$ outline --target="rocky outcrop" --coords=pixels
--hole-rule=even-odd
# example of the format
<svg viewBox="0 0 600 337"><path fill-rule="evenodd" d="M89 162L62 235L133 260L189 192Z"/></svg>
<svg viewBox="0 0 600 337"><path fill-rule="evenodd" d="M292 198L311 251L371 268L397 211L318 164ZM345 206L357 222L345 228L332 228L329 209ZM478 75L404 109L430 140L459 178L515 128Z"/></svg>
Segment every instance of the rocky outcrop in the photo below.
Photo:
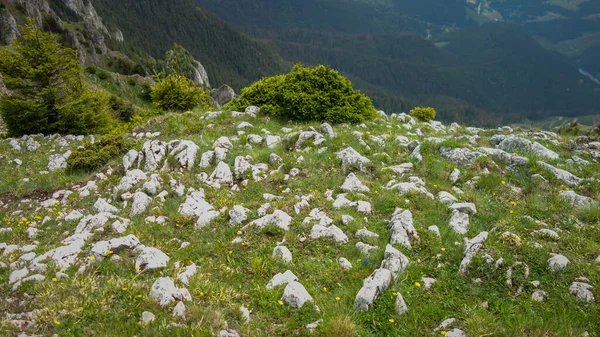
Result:
<svg viewBox="0 0 600 337"><path fill-rule="evenodd" d="M19 32L15 18L5 8L0 11L0 43L7 45L11 43L14 38L16 38ZM0 85L0 91L2 86ZM1 77L0 80L1 83Z"/></svg>
<svg viewBox="0 0 600 337"><path fill-rule="evenodd" d="M212 98L217 108L220 108L231 101L237 96L234 91L231 87L225 84L226 85L223 85L217 89L212 90L211 95Z"/></svg>
<svg viewBox="0 0 600 337"><path fill-rule="evenodd" d="M108 34L108 30L103 23L102 18L98 14L91 1L77 0L62 0L63 3L76 14L86 23L90 25L96 30L100 32Z"/></svg>
<svg viewBox="0 0 600 337"><path fill-rule="evenodd" d="M194 60L193 65L193 70L192 79L196 85L203 87L207 87L210 88L210 84L209 80L208 75L203 65L198 61Z"/></svg>

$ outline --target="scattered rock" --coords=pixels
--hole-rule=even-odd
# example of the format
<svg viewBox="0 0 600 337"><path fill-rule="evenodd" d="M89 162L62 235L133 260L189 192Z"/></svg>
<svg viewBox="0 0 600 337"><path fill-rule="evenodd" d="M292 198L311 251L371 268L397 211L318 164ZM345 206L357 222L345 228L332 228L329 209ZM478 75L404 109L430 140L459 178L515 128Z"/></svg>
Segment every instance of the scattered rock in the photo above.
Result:
<svg viewBox="0 0 600 337"><path fill-rule="evenodd" d="M374 251L378 249L378 247L363 243L364 242L359 242L355 245L356 247L362 255L368 255L372 253Z"/></svg>
<svg viewBox="0 0 600 337"><path fill-rule="evenodd" d="M351 146L335 154L338 158L342 160L342 168L345 172L353 168L359 169L361 171L366 172L368 171L367 166L371 161L369 159L361 155L355 150Z"/></svg>
<svg viewBox="0 0 600 337"><path fill-rule="evenodd" d="M136 266L138 266L140 271L147 270L152 270L157 269L166 268L169 258L165 253L156 248L150 247L144 247L140 255L136 259Z"/></svg>
<svg viewBox="0 0 600 337"><path fill-rule="evenodd" d="M299 279L289 270L285 271L287 272L276 274L269 282L266 286L266 289L272 289L280 285L287 284L294 281L296 281Z"/></svg>
<svg viewBox="0 0 600 337"><path fill-rule="evenodd" d="M555 254L550 258L549 258L547 262L549 270L553 272L557 272L563 270L567 266L570 261L564 256L560 254Z"/></svg>
<svg viewBox="0 0 600 337"><path fill-rule="evenodd" d="M482 232L473 238L467 241L463 251L463 258L460 264L459 269L459 273L465 273L473 258L481 248L483 244L487 238L489 232Z"/></svg>
<svg viewBox="0 0 600 337"><path fill-rule="evenodd" d="M392 218L388 224L388 228L391 230L390 244L399 244L406 247L411 248L411 241L418 242L420 241L420 239L413 224L413 218L412 213L408 210L404 210L397 208L392 216Z"/></svg>
<svg viewBox="0 0 600 337"><path fill-rule="evenodd" d="M342 257L340 257L339 259L338 257L338 262L342 270L347 270L352 269L352 264L346 258Z"/></svg>
<svg viewBox="0 0 600 337"><path fill-rule="evenodd" d="M142 325L146 325L154 321L155 321L156 318L154 314L150 312L146 311L145 310L142 314L140 322Z"/></svg>
<svg viewBox="0 0 600 337"><path fill-rule="evenodd" d="M291 281L293 282L288 283L285 289L281 300L286 303L292 308L297 309L302 308L306 302L314 302L312 296L308 293L303 285L296 281Z"/></svg>
<svg viewBox="0 0 600 337"><path fill-rule="evenodd" d="M358 192L362 193L370 191L369 187L365 186L358 178L354 173L350 173L341 187L342 190L346 192Z"/></svg>
<svg viewBox="0 0 600 337"><path fill-rule="evenodd" d="M119 210L115 207L109 204L105 199L101 198L99 198L95 203L93 206L94 211L97 213L117 213Z"/></svg>
<svg viewBox="0 0 600 337"><path fill-rule="evenodd" d="M460 211L456 210L453 210L452 213L451 217L449 221L449 225L456 233L461 234L463 235L467 233L469 224L469 215Z"/></svg>
<svg viewBox="0 0 600 337"><path fill-rule="evenodd" d="M284 212L280 210L275 210L272 214L266 215L254 221L250 222L250 225L256 225L260 229L268 225L274 225L286 231L288 231L292 220L291 216Z"/></svg>
<svg viewBox="0 0 600 337"><path fill-rule="evenodd" d="M595 298L592 292L593 287L589 284L582 282L578 282L576 281L571 284L569 288L569 292L577 297L580 301L590 303L588 302L592 302L596 299Z"/></svg>
<svg viewBox="0 0 600 337"><path fill-rule="evenodd" d="M152 198L151 198L143 192L136 192L133 196L133 200L132 207L130 213L131 216L136 216L136 215L144 213L152 201Z"/></svg>
<svg viewBox="0 0 600 337"><path fill-rule="evenodd" d="M392 276L394 280L397 280L399 274L405 271L409 264L408 258L398 250L389 244L385 248L384 258L381 264L381 268L384 268L390 271Z"/></svg>
<svg viewBox="0 0 600 337"><path fill-rule="evenodd" d="M593 203L594 201L593 199L585 196L580 195L575 192L571 190L567 190L569 191L562 191L560 192L560 196L568 201L573 205L579 207L587 205Z"/></svg>
<svg viewBox="0 0 600 337"><path fill-rule="evenodd" d="M286 263L291 263L292 261L292 254L288 248L284 246L278 246L274 248L273 253L272 255L277 258L285 262Z"/></svg>
<svg viewBox="0 0 600 337"><path fill-rule="evenodd" d="M536 290L532 295L532 300L536 301L537 302L543 302L545 299L547 295L547 294L545 291L541 290Z"/></svg>
<svg viewBox="0 0 600 337"><path fill-rule="evenodd" d="M372 306L377 297L387 289L393 279L391 273L388 269L380 268L375 270L372 274L363 281L363 285L357 294L354 303L354 309L366 311Z"/></svg>
<svg viewBox="0 0 600 337"><path fill-rule="evenodd" d="M154 282L150 291L149 296L155 300L160 306L165 306L175 301L191 301L192 299L190 294L188 290L184 288L177 288L174 283L173 280L168 277L160 277Z"/></svg>
<svg viewBox="0 0 600 337"><path fill-rule="evenodd" d="M570 186L578 186L581 182L582 179L576 176L565 170L557 168L542 161L538 161L538 164L547 170L553 173L558 180Z"/></svg>

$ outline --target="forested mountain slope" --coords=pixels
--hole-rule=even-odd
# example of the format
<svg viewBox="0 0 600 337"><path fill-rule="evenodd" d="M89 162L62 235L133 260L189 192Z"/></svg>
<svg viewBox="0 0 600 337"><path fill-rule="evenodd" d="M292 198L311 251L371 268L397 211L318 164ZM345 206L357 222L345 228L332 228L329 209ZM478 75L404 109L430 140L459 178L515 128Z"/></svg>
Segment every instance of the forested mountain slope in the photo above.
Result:
<svg viewBox="0 0 600 337"><path fill-rule="evenodd" d="M164 53L177 43L189 50L205 67L212 83L220 84L227 83L238 89L264 76L282 72L286 69L281 59L272 49L234 29L211 13L198 7L190 0L147 0L143 1L129 0L93 0L94 5L107 24L119 27L131 52L145 52L156 58L164 58Z"/></svg>

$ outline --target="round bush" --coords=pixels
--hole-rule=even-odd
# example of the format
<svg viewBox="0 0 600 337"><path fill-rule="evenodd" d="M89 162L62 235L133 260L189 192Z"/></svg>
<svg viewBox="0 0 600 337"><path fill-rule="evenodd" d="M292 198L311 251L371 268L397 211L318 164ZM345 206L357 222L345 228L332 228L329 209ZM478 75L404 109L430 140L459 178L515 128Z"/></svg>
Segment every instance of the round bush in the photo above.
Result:
<svg viewBox="0 0 600 337"><path fill-rule="evenodd" d="M430 107L416 107L410 111L410 115L423 121L429 121L434 119L437 113L436 113L435 109L434 109Z"/></svg>
<svg viewBox="0 0 600 337"><path fill-rule="evenodd" d="M249 106L253 105L261 107L261 112L288 119L304 121L326 121L334 123L356 123L375 118L377 113L370 99L353 88L351 82L329 67L321 66L310 68L297 64L289 74L265 78L242 90L239 98L226 105L226 108L233 110L242 110Z"/></svg>
<svg viewBox="0 0 600 337"><path fill-rule="evenodd" d="M176 73L172 73L160 80L152 89L151 94L152 102L159 108L163 110L167 110L184 111L192 109L203 103L208 102L207 94L200 88L194 85L193 81L182 75Z"/></svg>

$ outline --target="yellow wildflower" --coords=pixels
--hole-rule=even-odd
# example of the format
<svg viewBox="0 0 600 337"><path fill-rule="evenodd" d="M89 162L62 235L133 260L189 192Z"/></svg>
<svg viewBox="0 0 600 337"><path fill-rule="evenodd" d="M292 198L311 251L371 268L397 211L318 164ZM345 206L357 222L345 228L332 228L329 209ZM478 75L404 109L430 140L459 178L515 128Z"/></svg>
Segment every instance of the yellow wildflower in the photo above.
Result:
<svg viewBox="0 0 600 337"><path fill-rule="evenodd" d="M279 305L283 305L284 304L283 301L279 300L278 303Z"/></svg>
<svg viewBox="0 0 600 337"><path fill-rule="evenodd" d="M394 323L396 321L394 319L390 319L388 320L390 323Z"/></svg>
<svg viewBox="0 0 600 337"><path fill-rule="evenodd" d="M414 285L417 287L421 287L421 284L419 282L415 282Z"/></svg>
<svg viewBox="0 0 600 337"><path fill-rule="evenodd" d="M341 299L339 296L335 298L337 300L335 301L340 301Z"/></svg>

